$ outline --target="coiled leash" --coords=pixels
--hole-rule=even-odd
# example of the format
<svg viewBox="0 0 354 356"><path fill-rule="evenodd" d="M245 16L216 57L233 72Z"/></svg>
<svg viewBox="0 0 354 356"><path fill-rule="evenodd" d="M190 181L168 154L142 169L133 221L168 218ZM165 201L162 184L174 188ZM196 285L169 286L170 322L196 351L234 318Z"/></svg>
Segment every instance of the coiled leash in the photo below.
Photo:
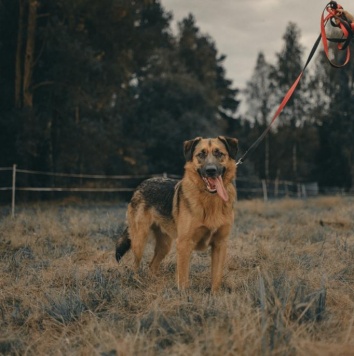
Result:
<svg viewBox="0 0 354 356"><path fill-rule="evenodd" d="M259 137L242 156L236 163L237 166L243 163L248 155L254 151L258 146L270 130L273 124L284 108L293 94L304 73L304 72L315 53L322 39L324 51L329 62L333 67L338 68L344 67L350 61L350 50L349 45L354 35L354 21L350 20L347 12L342 9L344 8L335 1L330 1L323 10L321 18L321 32L314 44L312 48L305 64L302 70L284 97L278 108L273 116L269 125ZM334 63L329 56L329 52L328 41L338 43L338 50L346 50L346 57L344 63L340 64ZM325 27L329 20L331 25L338 28L342 31L342 38L327 38L325 30ZM325 14L327 10L328 14L326 16Z"/></svg>

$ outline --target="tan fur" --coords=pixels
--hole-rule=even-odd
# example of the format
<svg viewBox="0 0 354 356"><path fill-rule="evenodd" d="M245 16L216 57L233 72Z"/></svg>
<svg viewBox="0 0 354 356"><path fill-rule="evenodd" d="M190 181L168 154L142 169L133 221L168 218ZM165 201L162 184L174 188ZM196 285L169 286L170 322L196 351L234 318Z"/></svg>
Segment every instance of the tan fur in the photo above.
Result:
<svg viewBox="0 0 354 356"><path fill-rule="evenodd" d="M146 203L144 196L138 190L134 195L128 207L127 217L128 227L131 243L131 247L135 257L135 267L138 268L140 263L148 235L152 234L156 240L154 256L150 264L151 272L156 273L162 260L170 250L173 239L176 239L177 255L177 283L180 290L189 287L189 267L192 250L204 250L211 245L212 269L212 292L219 290L221 282L226 253L227 243L234 220L234 204L236 197L236 191L233 182L235 178L236 170L235 157L231 158L227 148L222 138L202 139L198 138L195 140L191 159L186 161L183 179L176 186L173 201L171 218L165 217L158 212L156 208ZM213 153L216 149L221 153L221 157L217 159L217 164L224 168L223 180L225 188L229 196L228 201L224 201L218 194L211 194L206 190L206 186L198 171L203 163L198 158L198 154L202 151L207 154L206 160L216 160ZM192 141L185 141L185 150L189 150ZM238 140L233 139L236 146Z"/></svg>
<svg viewBox="0 0 354 356"><path fill-rule="evenodd" d="M338 9L336 12L336 13L337 16L341 16L343 13L349 22L354 22L354 16L350 13L347 11L342 9ZM336 20L336 21L338 25L340 21L338 20Z"/></svg>

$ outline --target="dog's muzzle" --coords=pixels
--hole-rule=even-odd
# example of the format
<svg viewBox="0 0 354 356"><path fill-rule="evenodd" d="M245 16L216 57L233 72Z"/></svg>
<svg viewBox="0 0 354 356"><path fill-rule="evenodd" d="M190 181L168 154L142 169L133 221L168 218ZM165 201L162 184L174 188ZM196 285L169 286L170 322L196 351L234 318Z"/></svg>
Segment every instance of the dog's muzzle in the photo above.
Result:
<svg viewBox="0 0 354 356"><path fill-rule="evenodd" d="M210 164L203 167L203 168L200 172L200 174L206 186L208 192L213 194L216 193L225 201L228 201L229 197L227 192L224 186L222 176L224 172L224 169L220 170L216 165Z"/></svg>

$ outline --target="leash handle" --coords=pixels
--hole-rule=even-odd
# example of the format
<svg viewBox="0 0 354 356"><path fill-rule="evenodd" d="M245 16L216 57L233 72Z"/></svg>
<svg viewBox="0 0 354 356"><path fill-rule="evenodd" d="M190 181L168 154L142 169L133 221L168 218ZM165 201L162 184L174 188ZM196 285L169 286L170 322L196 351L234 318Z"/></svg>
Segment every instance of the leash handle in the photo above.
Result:
<svg viewBox="0 0 354 356"><path fill-rule="evenodd" d="M350 50L349 45L353 37L353 29L351 25L346 18L342 18L344 14L340 11L338 11L343 9L343 7L334 1L329 2L323 11L321 18L320 26L321 30L321 35L324 51L329 62L333 67L337 68L341 68L348 64L350 57ZM346 56L345 60L343 64L338 64L333 62L329 57L328 39L326 36L325 27L328 22L333 20L334 18L336 22L336 25L331 24L340 28L342 32L346 39L337 42L344 42L342 43L338 43L338 49L342 50L346 50ZM329 12L325 17L325 11Z"/></svg>

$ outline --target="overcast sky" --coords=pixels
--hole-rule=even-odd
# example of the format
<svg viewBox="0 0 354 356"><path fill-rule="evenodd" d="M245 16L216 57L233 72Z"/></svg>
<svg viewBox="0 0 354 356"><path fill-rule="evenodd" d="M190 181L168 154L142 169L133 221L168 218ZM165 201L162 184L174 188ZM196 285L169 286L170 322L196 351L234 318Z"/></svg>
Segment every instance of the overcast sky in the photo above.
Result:
<svg viewBox="0 0 354 356"><path fill-rule="evenodd" d="M290 20L297 24L301 31L301 44L305 47L304 61L320 32L320 20L324 7L330 1L316 0L181 0L161 0L165 10L173 12L174 23L178 22L191 13L195 16L197 25L202 33L210 35L214 40L219 53L227 56L224 63L226 70L227 78L233 80L233 86L240 89L244 89L246 81L251 77L259 51L263 51L268 62L275 64L275 53L279 52L283 45L282 37ZM345 9L352 13L354 12L354 5L352 0L339 0L338 2Z"/></svg>

